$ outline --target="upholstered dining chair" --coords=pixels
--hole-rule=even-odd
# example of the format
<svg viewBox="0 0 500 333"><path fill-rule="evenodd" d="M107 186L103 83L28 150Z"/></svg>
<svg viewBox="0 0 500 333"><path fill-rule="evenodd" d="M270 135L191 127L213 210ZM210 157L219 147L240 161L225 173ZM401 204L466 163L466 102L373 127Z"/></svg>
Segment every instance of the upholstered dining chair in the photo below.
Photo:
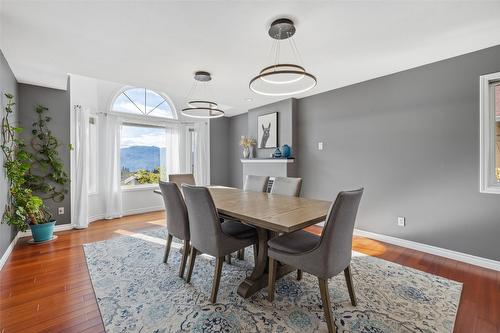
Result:
<svg viewBox="0 0 500 333"><path fill-rule="evenodd" d="M302 178L284 177L275 177L270 193L291 196L299 196L300 194L302 182Z"/></svg>
<svg viewBox="0 0 500 333"><path fill-rule="evenodd" d="M192 186L184 184L182 187L186 203L189 219L191 238L191 250L190 259L186 281L190 282L197 254L202 253L208 254L216 258L216 262L211 294L210 299L212 303L216 302L221 276L224 257L229 254L256 243L257 241L257 234L254 228L249 228L243 224L231 220L220 223L220 219L209 190L205 187Z"/></svg>
<svg viewBox="0 0 500 333"><path fill-rule="evenodd" d="M192 174L170 174L169 177L169 181L175 183L180 187L183 184L196 185L194 175Z"/></svg>
<svg viewBox="0 0 500 333"><path fill-rule="evenodd" d="M245 181L244 185L243 187L244 191L265 192L267 191L267 188L269 177L265 176L247 175Z"/></svg>
<svg viewBox="0 0 500 333"><path fill-rule="evenodd" d="M339 193L335 201L330 208L321 236L317 236L302 230L276 237L268 241L269 271L268 300L272 302L274 298L274 287L277 265L277 261L295 267L318 277L325 319L330 333L337 332L332 315L330 299L328 292L328 279L344 271L346 281L352 306L356 306L356 300L350 267L352 248L352 240L354 225L359 204L363 193L363 189L351 191L343 191Z"/></svg>
<svg viewBox="0 0 500 333"><path fill-rule="evenodd" d="M182 195L178 185L172 182L166 182L160 181L159 185L165 206L167 217L167 242L164 255L163 262L167 263L173 236L184 241L183 250L179 272L179 277L183 278L184 274L185 268L190 249L190 234L187 209Z"/></svg>

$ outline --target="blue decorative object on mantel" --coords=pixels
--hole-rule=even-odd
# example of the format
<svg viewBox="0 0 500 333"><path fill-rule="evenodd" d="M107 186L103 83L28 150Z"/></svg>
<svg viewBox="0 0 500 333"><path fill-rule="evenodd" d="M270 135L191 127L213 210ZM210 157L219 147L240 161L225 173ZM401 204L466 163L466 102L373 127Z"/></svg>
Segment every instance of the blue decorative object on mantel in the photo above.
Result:
<svg viewBox="0 0 500 333"><path fill-rule="evenodd" d="M289 145L285 144L284 144L281 150L282 154L282 157L286 158L290 158L291 156L291 147Z"/></svg>
<svg viewBox="0 0 500 333"><path fill-rule="evenodd" d="M276 149L273 155L274 158L281 158L282 156L282 154L279 148L276 148Z"/></svg>

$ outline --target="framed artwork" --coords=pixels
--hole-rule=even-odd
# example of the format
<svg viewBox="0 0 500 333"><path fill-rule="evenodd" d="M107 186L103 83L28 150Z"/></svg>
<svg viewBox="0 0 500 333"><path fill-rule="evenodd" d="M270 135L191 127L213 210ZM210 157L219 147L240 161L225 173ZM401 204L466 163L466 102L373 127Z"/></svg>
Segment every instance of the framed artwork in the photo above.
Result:
<svg viewBox="0 0 500 333"><path fill-rule="evenodd" d="M258 148L264 149L265 148L274 148L278 147L278 112L258 116Z"/></svg>

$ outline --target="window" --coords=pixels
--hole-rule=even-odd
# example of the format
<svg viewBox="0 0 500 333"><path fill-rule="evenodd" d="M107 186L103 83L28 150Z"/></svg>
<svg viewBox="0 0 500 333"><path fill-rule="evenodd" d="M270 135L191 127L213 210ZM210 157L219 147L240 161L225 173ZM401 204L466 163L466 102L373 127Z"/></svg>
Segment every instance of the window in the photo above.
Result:
<svg viewBox="0 0 500 333"><path fill-rule="evenodd" d="M151 184L158 184L159 180L163 180L166 173L166 157L167 129L163 127L159 127L146 125L125 123L121 129L120 159L121 165L121 182L122 186L146 185Z"/></svg>
<svg viewBox="0 0 500 333"><path fill-rule="evenodd" d="M89 127L87 137L88 157L87 161L88 165L87 170L87 178L88 194L94 194L98 192L98 186L97 188L98 180L98 158L99 154L98 137L98 118L92 115L89 119Z"/></svg>
<svg viewBox="0 0 500 333"><path fill-rule="evenodd" d="M151 90L143 88L129 88L120 93L113 102L111 110L118 113L124 113L147 116L175 119L175 113L167 100L159 94Z"/></svg>
<svg viewBox="0 0 500 333"><path fill-rule="evenodd" d="M481 76L480 81L480 157L480 188L481 192L490 193L500 193L500 73Z"/></svg>

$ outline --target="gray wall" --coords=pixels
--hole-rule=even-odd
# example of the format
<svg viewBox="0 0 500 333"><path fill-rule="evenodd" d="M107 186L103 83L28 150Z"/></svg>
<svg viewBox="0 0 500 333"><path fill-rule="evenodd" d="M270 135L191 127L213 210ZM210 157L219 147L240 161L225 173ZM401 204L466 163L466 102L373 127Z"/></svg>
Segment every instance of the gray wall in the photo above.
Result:
<svg viewBox="0 0 500 333"><path fill-rule="evenodd" d="M10 93L15 95L17 104L18 99L17 82L3 54L0 49L0 87L1 115L4 116L4 108L6 104L6 98L4 97L4 93ZM4 162L4 158L3 153L0 152L0 219L3 214L5 205L7 200L8 184L3 166ZM5 224L0 224L0 257L3 255L13 239L16 233L15 229ZM13 123L17 121L17 108L16 106L14 116L10 119Z"/></svg>
<svg viewBox="0 0 500 333"><path fill-rule="evenodd" d="M23 132L26 142L30 141L32 124L36 120L35 105L40 104L49 108L47 115L53 117L48 126L52 131L54 136L58 139L60 145L58 149L59 155L65 167L65 171L70 175L70 152L68 146L70 142L70 99L69 86L66 91L24 84L18 84L19 96L19 117L21 127L27 129ZM46 203L49 207L54 217L57 221L57 225L70 223L70 195L69 191L62 202L56 202L47 199ZM64 207L65 212L64 215L58 215L57 207ZM68 184L68 192L69 190L69 182Z"/></svg>
<svg viewBox="0 0 500 333"><path fill-rule="evenodd" d="M479 75L500 71L500 46L476 52L313 96L299 100L298 125L298 145L301 153L297 158L300 176L304 178L302 196L333 200L339 190L365 187L365 193L360 206L357 228L492 259L500 261L500 248L498 241L500 233L500 195L479 194ZM398 227L396 221L398 215L407 217L407 227ZM318 141L324 141L324 151L317 151Z"/></svg>
<svg viewBox="0 0 500 333"><path fill-rule="evenodd" d="M240 115L229 118L229 134L228 138L229 142L229 158L228 162L229 168L229 184L233 187L242 188L243 184L242 176L243 172L242 165L240 161L242 157L242 149L239 145L240 138L244 135L248 135L248 114L245 113Z"/></svg>
<svg viewBox="0 0 500 333"><path fill-rule="evenodd" d="M228 137L229 133L229 118L223 117L210 120L210 176L211 184L217 185L230 186L229 167L228 159L229 143Z"/></svg>

